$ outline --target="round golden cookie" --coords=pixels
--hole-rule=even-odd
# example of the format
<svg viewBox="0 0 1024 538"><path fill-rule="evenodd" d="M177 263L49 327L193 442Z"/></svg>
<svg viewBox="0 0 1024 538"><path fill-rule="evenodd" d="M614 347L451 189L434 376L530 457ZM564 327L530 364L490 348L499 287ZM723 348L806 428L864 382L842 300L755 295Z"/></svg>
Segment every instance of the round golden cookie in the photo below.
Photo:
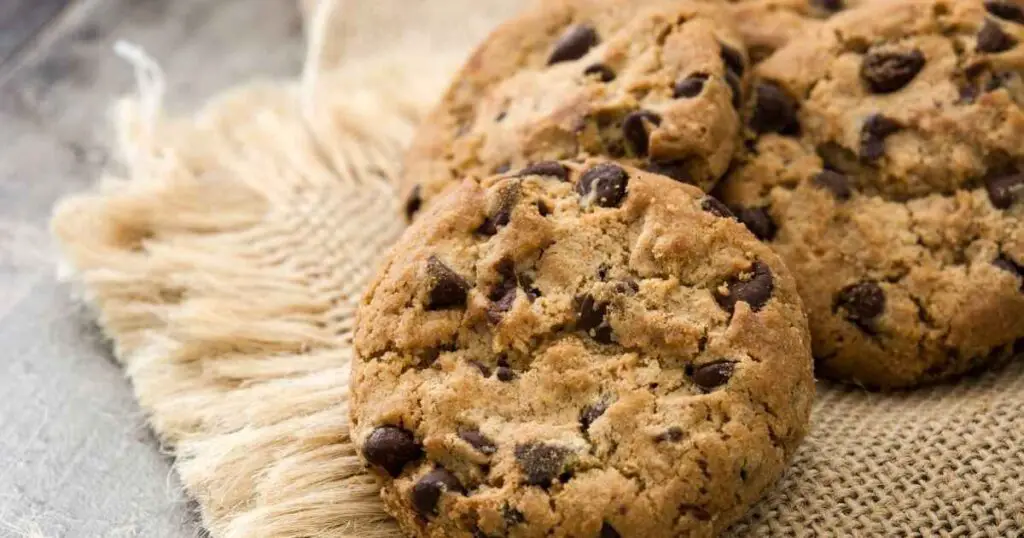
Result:
<svg viewBox="0 0 1024 538"><path fill-rule="evenodd" d="M749 228L779 253L796 276L809 315L819 375L876 388L901 388L946 379L999 362L1024 349L1024 22L1022 5L1006 1L944 0L905 0L875 3L834 16L816 32L795 40L758 66L755 103L749 126L758 135L751 151L723 183L719 194Z"/></svg>
<svg viewBox="0 0 1024 538"><path fill-rule="evenodd" d="M740 121L736 106L742 102L748 71L744 47L720 5L705 3L622 0L550 0L498 28L471 56L434 112L423 123L403 164L402 187L409 218L447 187L469 176L483 177L545 160L574 158L580 155L607 156L709 189L726 170L740 142Z"/></svg>
<svg viewBox="0 0 1024 538"><path fill-rule="evenodd" d="M639 537L714 536L738 518L777 480L806 430L814 389L806 321L793 279L774 253L759 242L716 201L692 186L603 160L542 162L520 171L480 181L469 180L446 193L404 233L364 298L356 325L351 432L361 454L384 481L382 499L408 535L420 537Z"/></svg>

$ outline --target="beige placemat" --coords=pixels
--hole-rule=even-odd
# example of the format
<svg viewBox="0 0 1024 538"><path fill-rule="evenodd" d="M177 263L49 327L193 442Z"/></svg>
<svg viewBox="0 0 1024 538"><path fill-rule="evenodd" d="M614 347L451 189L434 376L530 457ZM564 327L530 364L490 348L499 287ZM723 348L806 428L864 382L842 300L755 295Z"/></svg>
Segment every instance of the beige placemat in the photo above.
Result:
<svg viewBox="0 0 1024 538"><path fill-rule="evenodd" d="M140 95L121 103L114 114L120 165L91 192L62 201L52 224L85 300L92 306L158 435L176 457L176 468L188 493L198 501L206 527L214 537L369 537L397 535L348 439L347 406L353 311L378 258L403 228L391 183L403 148L416 125L479 33L514 0L451 0L430 3L413 0L352 0L320 7L307 71L299 82L252 84L218 97L192 116L172 119L160 111L160 72L138 49L121 48L139 69ZM783 482L730 533L736 536L1023 536L1024 525L1024 360L956 385L890 396L823 385L815 410L813 430ZM444 10L454 17L474 13L476 24L461 27L463 39L431 40L436 32L451 32ZM383 28L405 38L378 45L360 29Z"/></svg>

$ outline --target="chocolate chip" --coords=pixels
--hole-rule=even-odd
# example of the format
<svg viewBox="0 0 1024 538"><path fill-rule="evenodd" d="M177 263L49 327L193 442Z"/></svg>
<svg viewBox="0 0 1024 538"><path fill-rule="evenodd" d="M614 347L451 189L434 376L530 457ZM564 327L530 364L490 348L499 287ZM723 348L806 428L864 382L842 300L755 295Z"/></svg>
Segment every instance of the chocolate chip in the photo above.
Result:
<svg viewBox="0 0 1024 538"><path fill-rule="evenodd" d="M411 221L417 212L418 213L422 206L421 185L415 185L406 200L404 207L404 212L407 219Z"/></svg>
<svg viewBox="0 0 1024 538"><path fill-rule="evenodd" d="M362 452L367 461L382 468L393 477L398 477L405 465L420 458L422 454L422 447L416 442L412 433L404 429L393 426L380 426L373 430L364 443Z"/></svg>
<svg viewBox="0 0 1024 538"><path fill-rule="evenodd" d="M754 236L763 241L769 241L773 240L777 233L777 226L766 207L739 207L734 209L734 212L739 221L746 225Z"/></svg>
<svg viewBox="0 0 1024 538"><path fill-rule="evenodd" d="M721 218L736 218L730 209L718 199L708 195L703 198L701 202L701 208L705 211Z"/></svg>
<svg viewBox="0 0 1024 538"><path fill-rule="evenodd" d="M518 173L518 177L523 177L533 175L554 177L563 181L567 180L569 176L569 169L564 165L556 161L543 161L531 164Z"/></svg>
<svg viewBox="0 0 1024 538"><path fill-rule="evenodd" d="M987 18L977 36L977 47L978 51L988 53L996 53L1003 52L1012 48L1017 44L1017 40L1005 32L999 24Z"/></svg>
<svg viewBox="0 0 1024 538"><path fill-rule="evenodd" d="M629 179L627 172L621 167L611 163L604 163L593 167L582 174L576 188L577 193L582 197L585 204L594 204L601 207L618 207L626 196Z"/></svg>
<svg viewBox="0 0 1024 538"><path fill-rule="evenodd" d="M917 49L906 51L871 51L865 56L861 65L860 75L873 93L891 93L901 89L911 82L921 70L925 64L925 58L922 52Z"/></svg>
<svg viewBox="0 0 1024 538"><path fill-rule="evenodd" d="M576 318L576 328L587 333L597 342L605 344L609 344L613 342L612 333L612 329L606 320L608 304L603 302L598 302L591 295L586 295L578 300L578 304Z"/></svg>
<svg viewBox="0 0 1024 538"><path fill-rule="evenodd" d="M598 402L584 407L580 414L579 420L582 431L586 432L594 421L601 417L608 408L608 404L605 402Z"/></svg>
<svg viewBox="0 0 1024 538"><path fill-rule="evenodd" d="M846 201L850 199L852 195L849 179L844 175L834 171L825 169L813 177L812 183L816 186L824 189L830 191L837 200Z"/></svg>
<svg viewBox="0 0 1024 538"><path fill-rule="evenodd" d="M690 516L701 521L711 521L711 515L705 507L689 504L683 504L679 506L679 513L684 516Z"/></svg>
<svg viewBox="0 0 1024 538"><path fill-rule="evenodd" d="M726 285L728 292L725 296L716 291L715 298L719 305L729 313L733 313L738 302L746 302L755 313L762 309L771 298L774 290L774 281L772 273L769 267L761 261L755 261L752 265L749 278L745 280L738 278L731 279Z"/></svg>
<svg viewBox="0 0 1024 538"><path fill-rule="evenodd" d="M468 283L460 276L447 266L436 256L431 256L427 261L427 272L428 284L430 289L426 309L431 311L462 307L466 304L469 287Z"/></svg>
<svg viewBox="0 0 1024 538"><path fill-rule="evenodd" d="M514 287L504 290L502 295L491 303L487 310L488 320L493 324L498 325L503 319L505 314L513 307L517 294L517 289Z"/></svg>
<svg viewBox="0 0 1024 538"><path fill-rule="evenodd" d="M800 130L798 115L798 102L778 85L769 81L763 81L756 86L756 92L755 107L749 124L757 133L777 133L785 135L798 135Z"/></svg>
<svg viewBox="0 0 1024 538"><path fill-rule="evenodd" d="M551 209L543 200L539 200L536 204L537 209L538 213L541 217L548 217L551 213Z"/></svg>
<svg viewBox="0 0 1024 538"><path fill-rule="evenodd" d="M844 9L845 9L845 4L844 0L810 0L811 5L830 13L835 13Z"/></svg>
<svg viewBox="0 0 1024 538"><path fill-rule="evenodd" d="M613 81L616 77L615 72L605 64L598 63L589 66L584 70L584 74L588 76L596 75L600 81L605 83Z"/></svg>
<svg viewBox="0 0 1024 538"><path fill-rule="evenodd" d="M505 187L499 192L497 204L492 214L488 216L477 232L489 236L495 235L499 229L505 226L510 222L512 214L519 197L519 191L518 184L514 184Z"/></svg>
<svg viewBox="0 0 1024 538"><path fill-rule="evenodd" d="M438 467L421 478L412 488L411 497L412 503L418 513L426 517L436 514L437 505L441 497L445 492L456 493L463 493L464 489L456 476L446 469Z"/></svg>
<svg viewBox="0 0 1024 538"><path fill-rule="evenodd" d="M661 116L649 111L641 110L630 113L626 116L623 122L622 130L624 139L631 147L635 155L640 156L647 156L649 148L649 140L648 123L652 128L661 125Z"/></svg>
<svg viewBox="0 0 1024 538"><path fill-rule="evenodd" d="M703 391L708 392L728 383L734 371L735 363L730 361L718 361L695 368L692 376L693 380Z"/></svg>
<svg viewBox="0 0 1024 538"><path fill-rule="evenodd" d="M671 160L669 161L654 161L645 166L645 170L652 173L665 176L678 182L688 184L694 184L690 172L689 163L685 160Z"/></svg>
<svg viewBox="0 0 1024 538"><path fill-rule="evenodd" d="M1002 19L1020 24L1024 24L1024 8L1011 1L1005 1L991 0L984 3L986 10L991 14Z"/></svg>
<svg viewBox="0 0 1024 538"><path fill-rule="evenodd" d="M729 86L732 94L732 98L731 102L734 108L739 108L742 102L742 91L741 82L738 76L731 72L727 72L725 78L726 82Z"/></svg>
<svg viewBox="0 0 1024 538"><path fill-rule="evenodd" d="M499 365L496 370L496 376L499 381L504 382L509 382L513 381L517 377L515 373L509 366L505 365Z"/></svg>
<svg viewBox="0 0 1024 538"><path fill-rule="evenodd" d="M495 118L495 122L501 123L507 116L507 111L501 111Z"/></svg>
<svg viewBox="0 0 1024 538"><path fill-rule="evenodd" d="M506 527L512 527L524 523L526 520L525 515L520 511L506 504L503 505L501 510L503 519L505 523Z"/></svg>
<svg viewBox="0 0 1024 538"><path fill-rule="evenodd" d="M669 428L655 437L655 442L677 442L683 439L684 433L682 429L678 426L674 426Z"/></svg>
<svg viewBox="0 0 1024 538"><path fill-rule="evenodd" d="M616 283L615 288L615 292L629 295L634 295L639 292L640 286L635 280L631 279L626 279L626 280Z"/></svg>
<svg viewBox="0 0 1024 538"><path fill-rule="evenodd" d="M1001 71L997 72L993 72L985 84L985 92L991 92L1002 88L1007 87L1011 80L1017 76L1014 73L1006 71Z"/></svg>
<svg viewBox="0 0 1024 538"><path fill-rule="evenodd" d="M993 265L1018 277L1024 279L1024 267L1013 260L1004 254L1001 254L997 259L993 261ZM1024 293L1024 281L1023 279L1019 290Z"/></svg>
<svg viewBox="0 0 1024 538"><path fill-rule="evenodd" d="M695 73L682 80L677 81L673 90L673 98L693 98L699 95L703 90L705 83L708 79L709 75L705 73Z"/></svg>
<svg viewBox="0 0 1024 538"><path fill-rule="evenodd" d="M1009 208L1017 201L1024 200L1024 174L1018 173L1004 175L991 175L985 179L986 188L990 201L995 208L1004 210Z"/></svg>
<svg viewBox="0 0 1024 538"><path fill-rule="evenodd" d="M566 471L568 457L571 453L567 448L541 443L528 443L516 446L514 452L515 457L524 476L524 483L532 486L549 487L552 482Z"/></svg>
<svg viewBox="0 0 1024 538"><path fill-rule="evenodd" d="M864 281L844 288L837 294L833 309L837 313L841 308L844 312L846 319L869 332L873 331L873 321L884 312L886 305L885 293L876 282Z"/></svg>
<svg viewBox="0 0 1024 538"><path fill-rule="evenodd" d="M608 522L603 522L601 529L600 528L599 538L621 538L621 536Z"/></svg>
<svg viewBox="0 0 1024 538"><path fill-rule="evenodd" d="M860 155L863 160L869 161L874 161L882 157L885 153L885 141L887 137L901 129L903 126L894 120L880 114L873 114L866 119L861 129L860 144Z"/></svg>
<svg viewBox="0 0 1024 538"><path fill-rule="evenodd" d="M598 44L599 38L594 28L586 25L575 25L568 28L556 42L553 50L548 60L548 65L552 65L557 63L576 60L586 55L589 50Z"/></svg>
<svg viewBox="0 0 1024 538"><path fill-rule="evenodd" d="M490 455L496 452L497 448L494 442L477 430L463 430L458 433L460 438L472 446L478 451L486 455Z"/></svg>
<svg viewBox="0 0 1024 538"><path fill-rule="evenodd" d="M959 98L958 102L961 103L970 104L975 102L979 92L971 83L964 83L959 88Z"/></svg>
<svg viewBox="0 0 1024 538"><path fill-rule="evenodd" d="M739 77L743 75L745 71L745 61L742 53L738 50L720 42L721 53L721 57L727 69L728 70L734 73Z"/></svg>

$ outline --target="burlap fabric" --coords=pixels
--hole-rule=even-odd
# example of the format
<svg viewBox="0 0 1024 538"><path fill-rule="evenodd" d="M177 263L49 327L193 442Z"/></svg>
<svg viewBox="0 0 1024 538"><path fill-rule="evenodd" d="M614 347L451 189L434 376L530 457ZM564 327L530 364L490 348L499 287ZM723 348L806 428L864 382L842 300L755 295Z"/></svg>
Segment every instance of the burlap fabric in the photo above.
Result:
<svg viewBox="0 0 1024 538"><path fill-rule="evenodd" d="M154 430L176 457L176 468L189 495L197 499L205 525L213 537L395 537L397 530L381 509L373 479L364 473L348 437L347 390L354 308L378 258L403 228L392 186L403 145L471 43L513 0L452 0L431 4L410 0L355 1L320 8L308 69L299 83L251 85L216 98L192 117L168 118L160 112L161 79L155 67L136 51L124 49L139 69L140 95L118 105L115 120L120 170L103 179L94 192L69 199L58 206L52 225L84 294L110 339ZM739 536L1024 536L1024 361L1017 360L999 370L954 384L913 392L885 395L821 385L811 433L779 487L730 533ZM476 24L458 26L462 35L435 42L430 36L452 31L437 10L477 13ZM357 29L369 27L405 37L384 46ZM400 15L368 6L404 5Z"/></svg>

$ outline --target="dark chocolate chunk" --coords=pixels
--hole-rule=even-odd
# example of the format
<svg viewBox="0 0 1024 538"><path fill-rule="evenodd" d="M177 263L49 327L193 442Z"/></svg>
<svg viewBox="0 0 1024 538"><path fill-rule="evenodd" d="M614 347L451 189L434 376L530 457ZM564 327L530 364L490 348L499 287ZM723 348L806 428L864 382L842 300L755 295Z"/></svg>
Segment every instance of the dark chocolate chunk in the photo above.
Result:
<svg viewBox="0 0 1024 538"><path fill-rule="evenodd" d="M364 443L362 452L367 461L374 465L382 468L393 477L400 475L403 468L406 464L419 459L422 455L422 447L416 441L412 432L395 426L380 426L373 430Z"/></svg>
<svg viewBox="0 0 1024 538"><path fill-rule="evenodd" d="M600 528L599 538L621 538L621 536L608 522L603 522L601 529Z"/></svg>
<svg viewBox="0 0 1024 538"><path fill-rule="evenodd" d="M496 376L499 381L504 382L509 382L513 381L517 377L515 373L507 363L503 364L499 362L499 365L496 370Z"/></svg>
<svg viewBox="0 0 1024 538"><path fill-rule="evenodd" d="M611 163L601 163L583 173L576 187L576 191L586 203L591 203L601 207L619 207L626 196L629 179L627 172L621 167Z"/></svg>
<svg viewBox="0 0 1024 538"><path fill-rule="evenodd" d="M1005 20L1019 24L1024 24L1024 9L1014 1L996 0L989 0L984 3L986 10L992 15Z"/></svg>
<svg viewBox="0 0 1024 538"><path fill-rule="evenodd" d="M517 290L513 282L513 287L503 289L502 294L499 298L492 300L493 302L488 306L487 313L488 320L493 324L498 325L503 319L505 314L513 307L517 294Z"/></svg>
<svg viewBox="0 0 1024 538"><path fill-rule="evenodd" d="M727 72L725 78L726 82L730 88L732 95L732 99L731 101L734 108L740 108L743 99L742 92L741 82L738 76L731 72Z"/></svg>
<svg viewBox="0 0 1024 538"><path fill-rule="evenodd" d="M754 236L763 241L769 241L773 240L777 233L777 227L769 212L767 207L736 207L733 211L739 221L746 225Z"/></svg>
<svg viewBox="0 0 1024 538"><path fill-rule="evenodd" d="M708 195L703 198L701 202L701 206L702 210L722 218L736 218L730 209L723 203L713 196Z"/></svg>
<svg viewBox="0 0 1024 538"><path fill-rule="evenodd" d="M689 163L685 160L671 160L669 161L654 161L645 166L645 170L652 173L662 175L681 183L690 184L695 184L690 174Z"/></svg>
<svg viewBox="0 0 1024 538"><path fill-rule="evenodd" d="M580 414L579 420L582 431L587 432L592 423L602 416L608 407L607 403L602 401L584 407Z"/></svg>
<svg viewBox="0 0 1024 538"><path fill-rule="evenodd" d="M497 447L494 442L477 430L461 430L458 435L463 440L472 446L478 451L487 455L491 455L497 451Z"/></svg>
<svg viewBox="0 0 1024 538"><path fill-rule="evenodd" d="M860 146L860 155L863 160L869 161L875 161L880 158L885 154L885 141L887 137L901 129L902 125L894 120L880 114L873 114L866 119L861 129Z"/></svg>
<svg viewBox="0 0 1024 538"><path fill-rule="evenodd" d="M988 53L997 53L1006 51L1016 46L1017 42L1015 38L1005 32L1002 28L999 23L987 18L977 36L977 47L978 51Z"/></svg>
<svg viewBox="0 0 1024 538"><path fill-rule="evenodd" d="M708 79L709 75L705 73L695 73L684 79L680 80L674 85L673 98L692 98L698 96L703 90L705 83Z"/></svg>
<svg viewBox="0 0 1024 538"><path fill-rule="evenodd" d="M996 174L991 175L985 179L985 184L988 195L992 205L998 209L1004 210L1010 208L1015 202L1024 200L1024 174L1020 173L1015 173L1006 175Z"/></svg>
<svg viewBox="0 0 1024 538"><path fill-rule="evenodd" d="M603 302L597 302L591 295L586 295L578 300L576 320L576 328L587 333L597 342L605 344L609 344L613 342L612 334L612 330L606 319L608 304Z"/></svg>
<svg viewBox="0 0 1024 538"><path fill-rule="evenodd" d="M423 476L413 487L411 494L412 504L420 515L427 517L436 514L437 505L444 493L463 493L464 489L456 476L446 469L439 467Z"/></svg>
<svg viewBox="0 0 1024 538"><path fill-rule="evenodd" d="M842 309L846 319L868 332L874 332L873 321L885 312L886 302L885 293L877 283L872 281L865 281L847 287L840 290L835 299L833 310L837 312Z"/></svg>
<svg viewBox="0 0 1024 538"><path fill-rule="evenodd" d="M721 57L725 65L727 70L732 72L740 78L745 72L745 61L742 53L738 50L726 44L720 43L721 53Z"/></svg>
<svg viewBox="0 0 1024 538"><path fill-rule="evenodd" d="M589 66L584 70L584 74L590 76L596 76L600 81L605 83L613 81L616 77L615 72L605 64L598 63Z"/></svg>
<svg viewBox="0 0 1024 538"><path fill-rule="evenodd" d="M850 199L852 195L852 191L848 177L840 173L826 169L814 176L812 183L816 186L824 189L830 191L837 200L846 201Z"/></svg>
<svg viewBox="0 0 1024 538"><path fill-rule="evenodd" d="M649 148L649 132L648 130L649 124L652 128L661 125L661 118L658 114L644 110L629 113L624 119L622 128L623 136L632 149L635 155L640 156L647 156Z"/></svg>
<svg viewBox="0 0 1024 538"><path fill-rule="evenodd" d="M729 382L735 368L735 363L731 361L719 361L703 365L695 368L692 376L693 380L703 391L709 392Z"/></svg>
<svg viewBox="0 0 1024 538"><path fill-rule="evenodd" d="M562 62L576 60L586 55L588 51L599 43L599 38L596 31L593 27L581 24L569 27L556 42L552 52L548 60L548 65L550 65Z"/></svg>
<svg viewBox="0 0 1024 538"><path fill-rule="evenodd" d="M523 177L533 175L554 177L563 181L567 180L569 176L569 169L564 165L556 161L543 161L530 164L519 172L518 176Z"/></svg>
<svg viewBox="0 0 1024 538"><path fill-rule="evenodd" d="M414 216L418 213L422 206L421 185L415 185L405 202L404 211L406 218L411 221Z"/></svg>
<svg viewBox="0 0 1024 538"><path fill-rule="evenodd" d="M769 81L763 81L756 86L755 108L749 124L757 133L777 133L785 135L797 135L800 131L797 101L778 85Z"/></svg>
<svg viewBox="0 0 1024 538"><path fill-rule="evenodd" d="M716 300L721 307L729 313L733 313L738 302L746 302L755 313L762 309L772 297L774 289L774 279L770 268L764 263L756 260L751 267L749 278L745 279L735 278L728 281L726 285L728 293L723 295L716 290L715 296Z"/></svg>
<svg viewBox="0 0 1024 538"><path fill-rule="evenodd" d="M684 433L680 427L676 426L672 426L665 431L659 434L655 437L655 441L660 443L663 442L677 442L683 439Z"/></svg>
<svg viewBox="0 0 1024 538"><path fill-rule="evenodd" d="M532 486L548 487L555 479L560 477L566 471L568 458L571 453L568 449L561 447L537 442L539 443L529 443L516 446L514 452L515 457L522 472L525 484Z"/></svg>
<svg viewBox="0 0 1024 538"><path fill-rule="evenodd" d="M500 191L498 195L498 201L493 213L487 217L487 218L477 231L481 234L491 236L496 234L500 228L506 226L510 222L512 214L518 201L519 195L519 189L518 184L512 184L507 186Z"/></svg>
<svg viewBox="0 0 1024 538"><path fill-rule="evenodd" d="M426 308L431 311L462 307L465 306L469 285L465 280L446 265L436 256L431 256L427 261L427 274L429 290L428 301Z"/></svg>
<svg viewBox="0 0 1024 538"><path fill-rule="evenodd" d="M917 49L906 51L871 51L864 56L860 71L860 75L873 93L892 93L903 88L913 80L925 65L925 58L922 52Z"/></svg>

